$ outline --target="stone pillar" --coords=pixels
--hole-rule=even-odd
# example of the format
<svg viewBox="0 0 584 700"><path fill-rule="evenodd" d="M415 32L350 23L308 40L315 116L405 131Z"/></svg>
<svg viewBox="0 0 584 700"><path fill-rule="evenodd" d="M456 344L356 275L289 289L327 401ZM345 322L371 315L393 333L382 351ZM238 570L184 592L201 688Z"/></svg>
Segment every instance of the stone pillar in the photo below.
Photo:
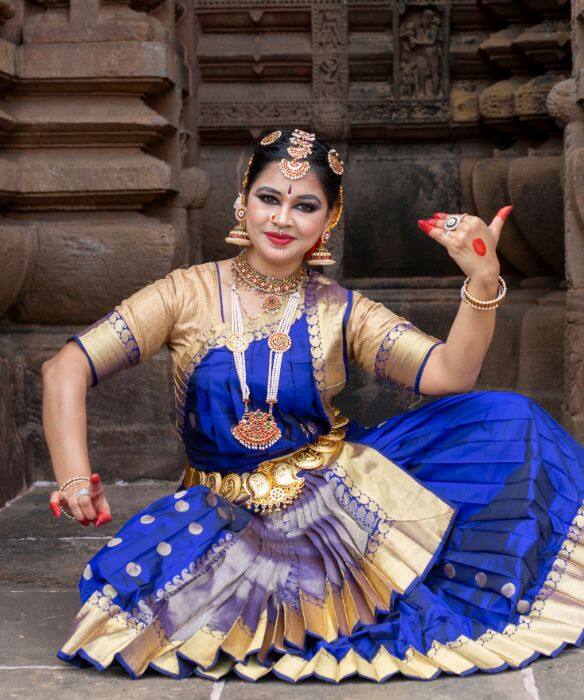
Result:
<svg viewBox="0 0 584 700"><path fill-rule="evenodd" d="M28 0L10 18L0 10L0 69L3 73L2 148L0 155L0 196L3 207L0 222L0 441L9 454L0 454L2 498L10 498L33 479L52 477L40 425L40 364L61 346L68 333L93 322L139 288L192 260L196 231L189 230L190 210L204 205L209 187L207 175L194 165L197 150L189 146L189 131L184 122L183 105L192 90L191 74L182 61L181 31L174 25L186 12L175 0L71 0L66 8L62 0ZM170 385L165 356L148 366L89 392L90 446L93 465L107 477L130 478L178 473L180 444L172 437Z"/></svg>
<svg viewBox="0 0 584 700"><path fill-rule="evenodd" d="M575 0L572 4L572 44L574 48L572 77L554 87L548 98L548 109L564 126L564 179L566 270L567 292L567 322L565 356L565 387L564 420L566 426L578 440L584 442L584 0Z"/></svg>

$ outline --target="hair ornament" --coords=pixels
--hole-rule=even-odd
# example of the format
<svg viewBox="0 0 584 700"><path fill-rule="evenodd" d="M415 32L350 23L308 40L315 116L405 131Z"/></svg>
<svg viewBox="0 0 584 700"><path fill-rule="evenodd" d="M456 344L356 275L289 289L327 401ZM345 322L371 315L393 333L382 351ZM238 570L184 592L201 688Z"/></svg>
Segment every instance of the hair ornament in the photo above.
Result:
<svg viewBox="0 0 584 700"><path fill-rule="evenodd" d="M344 164L340 157L338 153L335 149L331 149L328 153L328 161L332 171L336 174L340 176L344 173Z"/></svg>
<svg viewBox="0 0 584 700"><path fill-rule="evenodd" d="M276 130L267 135L261 139L260 144L263 146L267 146L272 144L276 142L282 135L282 131Z"/></svg>
<svg viewBox="0 0 584 700"><path fill-rule="evenodd" d="M310 164L306 159L312 152L312 144L316 137L315 133L311 133L295 128L290 139L290 145L287 150L292 160L282 159L279 164L279 168L281 172L287 179L296 180L305 176L310 171Z"/></svg>

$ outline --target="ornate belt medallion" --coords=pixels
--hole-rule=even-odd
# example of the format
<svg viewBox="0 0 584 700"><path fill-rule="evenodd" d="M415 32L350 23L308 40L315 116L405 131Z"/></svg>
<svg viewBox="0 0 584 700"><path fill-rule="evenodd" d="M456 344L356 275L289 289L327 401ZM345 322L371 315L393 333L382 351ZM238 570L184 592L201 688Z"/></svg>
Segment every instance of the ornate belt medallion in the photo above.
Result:
<svg viewBox="0 0 584 700"><path fill-rule="evenodd" d="M292 503L300 496L305 480L297 474L302 470L315 470L327 465L339 454L346 432L344 428L350 421L335 408L333 426L330 432L317 438L315 442L301 448L286 456L261 462L253 471L240 474L235 473L205 472L197 469L189 464L185 465L184 487L189 488L195 485L204 485L228 500L261 514L283 509Z"/></svg>

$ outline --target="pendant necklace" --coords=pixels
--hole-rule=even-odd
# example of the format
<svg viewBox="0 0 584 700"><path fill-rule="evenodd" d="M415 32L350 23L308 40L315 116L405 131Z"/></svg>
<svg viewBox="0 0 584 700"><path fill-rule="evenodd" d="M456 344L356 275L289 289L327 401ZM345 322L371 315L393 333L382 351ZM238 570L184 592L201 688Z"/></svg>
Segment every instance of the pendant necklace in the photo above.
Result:
<svg viewBox="0 0 584 700"><path fill-rule="evenodd" d="M231 321L232 331L226 341L226 346L233 354L244 406L244 413L239 422L231 427L231 432L235 439L247 448L259 450L267 449L277 442L282 434L273 416L273 407L277 402L277 398L283 355L292 345L289 331L296 314L300 299L300 294L298 290L291 294L276 331L269 336L268 343L270 350L268 366L268 377L266 399L269 408L267 412L260 409L250 411L250 390L247 382L245 358L245 351L249 344L245 333L241 303L235 282L231 287L231 307L232 317Z"/></svg>
<svg viewBox="0 0 584 700"><path fill-rule="evenodd" d="M301 266L292 274L284 278L278 278L258 272L250 263L246 251L242 251L232 262L232 276L243 288L252 290L262 295L266 295L262 303L262 308L269 313L273 314L281 308L285 297L304 286L307 280L307 270Z"/></svg>

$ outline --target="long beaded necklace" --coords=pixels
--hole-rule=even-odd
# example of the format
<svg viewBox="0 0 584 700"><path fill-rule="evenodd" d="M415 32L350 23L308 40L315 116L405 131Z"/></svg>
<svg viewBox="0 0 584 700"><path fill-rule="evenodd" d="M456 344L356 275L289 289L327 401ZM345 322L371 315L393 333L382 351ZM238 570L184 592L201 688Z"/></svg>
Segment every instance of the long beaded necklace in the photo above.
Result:
<svg viewBox="0 0 584 700"><path fill-rule="evenodd" d="M261 273L254 268L249 261L246 251L242 251L232 262L232 276L242 287L253 290L262 295L267 295L262 302L262 308L270 313L274 313L281 308L283 302L282 298L301 288L306 282L308 274L304 267L300 267L292 274L284 278L279 278Z"/></svg>
<svg viewBox="0 0 584 700"><path fill-rule="evenodd" d="M245 352L249 344L245 333L242 310L236 282L231 287L232 332L226 340L226 346L233 354L241 389L244 413L238 423L232 426L231 432L237 441L249 448L259 450L268 448L277 442L282 434L273 416L273 406L277 403L277 399L283 354L292 346L289 331L300 301L300 294L298 290L291 294L276 331L269 336L268 343L270 350L268 368L267 392L265 401L269 406L268 412L257 409L253 412L249 410L251 401L246 372Z"/></svg>

